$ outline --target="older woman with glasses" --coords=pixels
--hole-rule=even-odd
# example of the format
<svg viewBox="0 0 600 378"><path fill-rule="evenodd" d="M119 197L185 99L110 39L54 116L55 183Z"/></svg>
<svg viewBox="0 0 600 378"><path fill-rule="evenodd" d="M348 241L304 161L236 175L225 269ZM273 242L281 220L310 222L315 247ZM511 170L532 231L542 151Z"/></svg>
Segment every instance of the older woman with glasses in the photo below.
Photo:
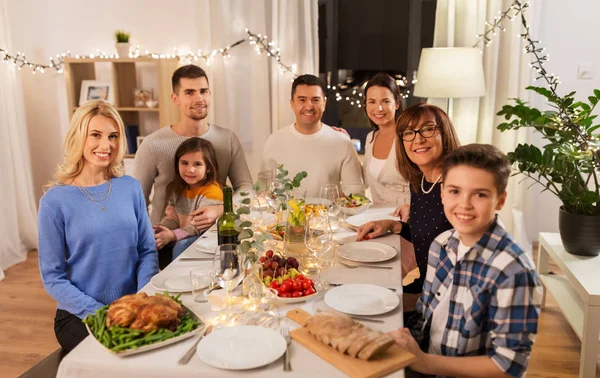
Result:
<svg viewBox="0 0 600 378"><path fill-rule="evenodd" d="M429 247L436 236L452 227L444 215L440 189L442 164L447 154L459 147L459 142L452 124L446 113L436 106L420 103L409 107L401 113L397 121L396 131L402 143L396 143L397 167L401 175L410 183L411 191L410 214L410 224L402 221L384 220L369 222L359 227L357 241L373 239L389 232L397 233L413 243L420 277L404 289L405 293L417 294L421 293L425 277Z"/></svg>

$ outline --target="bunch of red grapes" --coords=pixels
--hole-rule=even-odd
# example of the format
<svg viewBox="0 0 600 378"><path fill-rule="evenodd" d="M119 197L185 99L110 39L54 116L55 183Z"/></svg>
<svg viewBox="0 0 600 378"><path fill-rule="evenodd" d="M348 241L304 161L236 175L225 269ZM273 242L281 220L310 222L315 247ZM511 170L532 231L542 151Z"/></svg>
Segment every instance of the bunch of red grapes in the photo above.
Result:
<svg viewBox="0 0 600 378"><path fill-rule="evenodd" d="M299 267L299 263L297 259L293 257L288 257L287 259L279 255L275 254L272 250L268 250L265 254L258 259L263 266L263 278L269 277L274 278L283 277L288 274L288 270L293 268L297 271Z"/></svg>

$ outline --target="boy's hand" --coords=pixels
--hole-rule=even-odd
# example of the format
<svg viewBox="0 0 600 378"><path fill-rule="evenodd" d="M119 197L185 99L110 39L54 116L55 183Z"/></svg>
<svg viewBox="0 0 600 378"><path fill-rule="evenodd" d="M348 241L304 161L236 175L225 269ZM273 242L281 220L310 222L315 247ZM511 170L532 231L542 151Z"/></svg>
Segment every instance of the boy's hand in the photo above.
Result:
<svg viewBox="0 0 600 378"><path fill-rule="evenodd" d="M189 216L193 217L190 224L200 231L203 231L211 227L215 222L223 213L223 205L216 205L214 206L204 206L200 207L192 212Z"/></svg>
<svg viewBox="0 0 600 378"><path fill-rule="evenodd" d="M401 230L401 225L399 222L392 220L380 220L378 221L374 221L368 222L362 225L357 228L357 241L368 240L381 236L385 234L389 231L395 231L398 225Z"/></svg>
<svg viewBox="0 0 600 378"><path fill-rule="evenodd" d="M165 227L161 225L154 226L156 248L161 250L164 246L176 241L176 237L174 232Z"/></svg>
<svg viewBox="0 0 600 378"><path fill-rule="evenodd" d="M403 328L393 331L387 333L395 339L395 341L398 345L407 349L413 354L417 357L417 361L409 366L410 368L416 371L424 374L428 374L427 369L427 354L422 351L419 346L417 342L411 334L408 328Z"/></svg>

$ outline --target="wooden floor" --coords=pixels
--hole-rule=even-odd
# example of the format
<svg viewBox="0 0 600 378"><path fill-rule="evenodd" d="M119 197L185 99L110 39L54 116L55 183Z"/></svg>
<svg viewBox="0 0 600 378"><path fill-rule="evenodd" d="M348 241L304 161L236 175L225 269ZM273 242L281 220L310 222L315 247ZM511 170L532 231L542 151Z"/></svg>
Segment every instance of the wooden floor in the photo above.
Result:
<svg viewBox="0 0 600 378"><path fill-rule="evenodd" d="M0 334L0 377L16 377L34 365L59 347L53 333L53 319L55 311L55 301L44 291L40 278L37 259L37 252L31 252L26 261L5 271L6 277L0 284L0 323L2 330ZM551 295L548 295L547 308L541 313L539 333L534 347L527 376L529 378L565 378L578 376L580 341L560 311ZM600 364L599 362L596 377L600 378ZM551 266L551 270L558 272L557 268Z"/></svg>

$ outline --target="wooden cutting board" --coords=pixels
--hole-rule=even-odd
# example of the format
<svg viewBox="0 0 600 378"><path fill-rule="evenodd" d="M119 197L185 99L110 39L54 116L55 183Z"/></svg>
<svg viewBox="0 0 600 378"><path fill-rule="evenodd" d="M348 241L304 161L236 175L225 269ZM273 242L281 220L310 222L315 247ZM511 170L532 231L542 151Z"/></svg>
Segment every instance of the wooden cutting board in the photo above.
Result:
<svg viewBox="0 0 600 378"><path fill-rule="evenodd" d="M296 341L349 376L355 378L377 378L382 377L401 369L411 364L416 361L416 357L407 350L395 344L384 353L379 355L371 360L367 361L352 357L346 354L342 354L333 348L321 342L311 335L305 327L301 327L290 332L292 339ZM287 317L301 325L305 325L311 315L307 312L301 309L295 309L287 312Z"/></svg>

